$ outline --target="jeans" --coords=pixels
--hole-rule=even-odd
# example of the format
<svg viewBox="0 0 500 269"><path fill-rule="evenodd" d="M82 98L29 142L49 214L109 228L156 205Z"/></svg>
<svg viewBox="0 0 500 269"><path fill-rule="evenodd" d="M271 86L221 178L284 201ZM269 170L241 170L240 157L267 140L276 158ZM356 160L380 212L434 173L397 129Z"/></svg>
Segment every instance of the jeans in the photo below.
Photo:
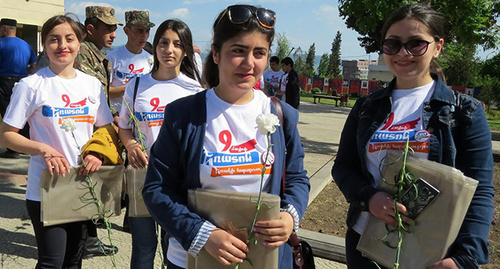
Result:
<svg viewBox="0 0 500 269"><path fill-rule="evenodd" d="M131 269L150 269L154 268L154 260L158 243L157 238L158 238L157 233L160 231L158 226L152 217L129 217L129 224L132 237L132 246ZM163 261L166 262L166 254L167 250L162 239L162 247ZM161 238L165 237L163 232Z"/></svg>
<svg viewBox="0 0 500 269"><path fill-rule="evenodd" d="M75 222L64 224L49 226L44 226L40 219L40 212L41 202L28 200L26 202L27 208L35 233L38 255L38 261L35 269L50 268L82 268L82 254L86 238L87 231L84 222Z"/></svg>

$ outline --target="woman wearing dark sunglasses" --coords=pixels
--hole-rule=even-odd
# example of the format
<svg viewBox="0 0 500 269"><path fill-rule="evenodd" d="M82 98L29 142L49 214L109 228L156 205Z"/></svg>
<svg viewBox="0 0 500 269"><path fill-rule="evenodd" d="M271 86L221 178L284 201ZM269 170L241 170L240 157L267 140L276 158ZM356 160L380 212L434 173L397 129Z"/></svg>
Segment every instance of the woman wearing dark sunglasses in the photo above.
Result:
<svg viewBox="0 0 500 269"><path fill-rule="evenodd" d="M219 14L213 26L214 34L211 53L207 58L203 75L210 88L204 92L172 102L165 113L165 120L152 150L143 194L144 200L152 216L180 244L168 246L168 268L185 268L186 252L194 256L203 248L223 265L242 263L249 249L244 241L216 226L189 209L186 204L188 189L215 189L239 192L259 193L261 180L260 169L255 173L248 173L246 167L262 167L263 157L269 146L265 136L256 129L256 117L260 114L276 113L276 109L270 99L261 91L252 88L261 76L266 66L274 34L275 15L273 11L248 5L235 5L227 8ZM298 229L299 219L303 216L308 202L309 182L303 166L304 153L297 130L298 112L285 103L281 103L285 120L283 128L279 127L271 136L273 162L271 171L264 176L263 191L280 195L282 174L286 176L286 190L282 197L280 218L276 220L257 221L255 229L260 242L271 248L279 247L279 268L292 269L292 253L290 245L286 243L293 230ZM241 161L242 154L253 157ZM213 156L219 157L225 162L215 160ZM221 170L233 172L218 174Z"/></svg>
<svg viewBox="0 0 500 269"><path fill-rule="evenodd" d="M381 179L380 165L388 149L403 149L408 136L416 157L427 159L455 167L468 176L478 180L479 184L458 235L444 259L431 265L420 265L419 268L478 268L478 264L488 263L488 245L487 240L493 213L493 166L490 130L480 102L475 99L462 94L455 93L446 86L443 75L435 62L443 47L444 23L442 15L425 5L417 4L410 4L395 10L384 25L382 50L386 64L395 77L388 87L375 92L370 96L359 98L350 113L343 129L338 152L332 172L334 179L350 204L349 212L347 218L348 230L346 236L346 259L349 268L378 268L369 259L361 255L356 247L370 213L392 227L397 225L394 215L394 201L390 195L375 188ZM397 207L403 214L407 213L406 207L398 203ZM403 222L412 223L410 218L403 216Z"/></svg>

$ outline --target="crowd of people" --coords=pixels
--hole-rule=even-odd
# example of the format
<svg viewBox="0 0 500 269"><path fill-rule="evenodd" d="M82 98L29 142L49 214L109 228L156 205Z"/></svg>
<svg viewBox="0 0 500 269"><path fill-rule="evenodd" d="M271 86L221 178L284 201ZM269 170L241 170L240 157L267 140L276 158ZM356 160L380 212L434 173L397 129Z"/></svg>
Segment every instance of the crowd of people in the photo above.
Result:
<svg viewBox="0 0 500 269"><path fill-rule="evenodd" d="M151 217L125 217L124 226L130 230L132 241L131 268L153 268L160 227L165 267L171 269L186 268L186 255L197 256L202 248L223 265L243 263L250 248L244 240L204 218L187 205L188 190L212 189L246 193L267 192L281 197L279 219L256 221L253 233L269 248L279 248L279 268L293 269L293 251L288 239L296 231L307 207L310 185L303 163L304 151L297 128L300 97L299 79L291 58L270 57L275 31L276 15L274 11L250 5L232 5L220 12L213 24L211 49L202 65L200 49L194 45L189 26L177 19L169 19L159 24L149 53L145 49L153 24L147 11L125 11L125 26L115 18L115 11L112 7L87 6L84 25L65 15L54 16L44 23L41 34L45 60L41 61L35 74L36 58L30 46L16 36L16 20L3 18L0 22L0 109L3 123L0 127L0 145L10 149L0 157L15 158L21 153L30 154L26 198L26 205L35 233L38 256L37 268L81 268L83 258L116 253L119 249L98 240L96 224L91 220L46 226L41 221L40 177L45 168L53 175L66 175L71 167L80 167L79 174L93 174L104 164L122 165L120 160L109 160L107 151L117 152L131 169L147 169L142 194ZM334 179L350 204L346 242L347 264L349 268L370 268L376 266L355 248L370 213L390 225L395 225L394 207L406 214L406 206L394 202L391 195L376 189L380 178L379 167L388 147L373 150L377 134L405 131L420 150L414 155L452 166L478 180L479 184L458 236L445 257L428 268L474 268L488 262L487 240L493 213L493 164L489 129L483 109L474 98L456 96L445 84L445 78L435 62L444 47L442 16L427 6L412 3L395 10L384 26L382 48L386 64L396 78L386 87L357 101L346 120L332 174ZM269 138L255 127L255 119L262 114L282 114L284 119ZM76 146L97 143L92 134L101 128L118 144L83 152ZM455 129L442 113L456 107L457 99L461 100L460 107L471 120ZM127 44L105 54L102 48L111 48L120 25L127 37ZM68 133L60 127L64 119L77 119L75 131ZM223 168L235 168L232 173L218 173ZM397 148L401 141L384 141ZM271 168L267 173L260 173L265 166ZM414 135L424 130L426 137ZM404 216L407 223L414 221Z"/></svg>

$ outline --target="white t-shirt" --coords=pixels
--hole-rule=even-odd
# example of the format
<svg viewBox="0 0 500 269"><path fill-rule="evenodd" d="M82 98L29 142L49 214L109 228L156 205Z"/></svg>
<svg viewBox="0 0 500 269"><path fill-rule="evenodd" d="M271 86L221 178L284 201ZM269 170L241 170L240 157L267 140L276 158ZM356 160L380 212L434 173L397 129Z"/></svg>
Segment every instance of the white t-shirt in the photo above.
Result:
<svg viewBox="0 0 500 269"><path fill-rule="evenodd" d="M75 79L64 79L54 74L47 66L29 77L22 79L14 88L10 104L3 119L5 123L21 130L28 121L30 128L30 139L47 144L62 154L67 160L70 166L77 166L79 162L80 149L92 136L95 126L101 126L111 123L113 119L107 105L105 96L102 90L102 84L95 78L77 70ZM40 192L39 187L42 170L47 168L42 155L31 155L29 165L26 199L40 202ZM61 121L66 118L71 118L75 120L77 128L74 132L76 142L71 134L60 128Z"/></svg>
<svg viewBox="0 0 500 269"><path fill-rule="evenodd" d="M264 70L263 77L265 82L269 83L273 86L277 86L280 85L280 81L282 77L285 73L284 72L280 70L276 71L271 70L273 69L269 69L265 71ZM263 88L262 86L261 88Z"/></svg>
<svg viewBox="0 0 500 269"><path fill-rule="evenodd" d="M166 105L180 98L202 91L203 89L197 81L188 77L182 73L177 77L171 80L165 81L159 81L154 79L150 73L140 77L135 103L133 100L133 95L136 82L135 79L127 84L121 108L119 123L119 127L125 129L134 129L129 125L130 113L125 102L135 110L135 115L138 120L140 130L146 137L145 145L148 149L148 152L158 135L164 118L164 113ZM137 140L137 132L134 135Z"/></svg>
<svg viewBox="0 0 500 269"><path fill-rule="evenodd" d="M261 134L256 127L256 117L263 113L267 114L271 113L270 99L260 90L253 90L254 94L253 100L246 104L242 105L229 104L218 97L212 89L208 89L206 95L207 122L200 168L200 180L203 189L210 189L231 190L237 192L246 192L259 193L262 164L268 145L267 137ZM175 239L171 237L167 256L168 260L181 267L185 267L186 252ZM275 156L271 152L268 158L268 165L263 183L263 192L270 192L269 176L272 170L272 165Z"/></svg>
<svg viewBox="0 0 500 269"><path fill-rule="evenodd" d="M424 129L423 122L423 103L429 101L434 91L434 81L426 85L412 89L396 90L392 91L392 99L393 105L391 114L373 135L367 145L367 166L368 170L374 179L373 186L376 187L381 179L380 164L386 156L388 149L397 150L404 150L406 144L406 140L409 139L409 145L415 152L414 156L427 159L429 151L429 147L428 142L430 135L428 131ZM362 212L353 228L356 231L361 234L366 224L369 212Z"/></svg>
<svg viewBox="0 0 500 269"><path fill-rule="evenodd" d="M141 76L150 72L153 66L153 56L143 49L140 54L135 54L129 51L124 45L106 54L106 59L108 59L112 66L111 73L110 86L116 87L125 85L132 79L138 76ZM123 97L117 97L109 99L116 111L120 111Z"/></svg>

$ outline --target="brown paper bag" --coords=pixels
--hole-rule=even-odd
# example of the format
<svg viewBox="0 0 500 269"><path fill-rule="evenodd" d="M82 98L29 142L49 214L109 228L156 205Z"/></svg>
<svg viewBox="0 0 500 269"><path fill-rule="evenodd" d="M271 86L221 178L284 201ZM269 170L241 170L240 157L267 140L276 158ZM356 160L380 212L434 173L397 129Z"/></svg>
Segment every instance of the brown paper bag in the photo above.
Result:
<svg viewBox="0 0 500 269"><path fill-rule="evenodd" d="M478 183L475 179L464 176L462 172L457 169L424 159L408 156L407 163L407 171L413 173L417 178L421 177L441 192L437 197L421 214L417 219L415 225L411 227L411 233L403 233L403 243L399 262L401 269L419 269L426 268L432 264L444 258L450 246L456 238ZM387 233L385 223L371 214L357 247L363 254L385 267L393 268L396 257L396 250L384 245L381 240ZM394 177L399 171L402 166L402 159L401 152L388 151L388 163L383 172L384 177L389 183L394 183ZM395 193L395 189L383 181L378 188L389 193ZM391 233L387 239L395 247L398 241L397 233Z"/></svg>
<svg viewBox="0 0 500 269"><path fill-rule="evenodd" d="M256 203L258 197L258 193L239 193L226 191L210 190L198 190L189 190L188 205L190 209L217 226L227 231L245 241L247 234L247 230L250 230L255 213ZM255 268L260 268L273 269L278 268L278 248L272 248L264 246L260 240L256 245L250 244L247 258L252 262L253 266L246 262L240 265L240 269ZM228 266L224 266L216 260L203 248L196 259L187 253L187 269L207 269L234 268L236 265ZM280 197L273 194L263 193L263 203L258 215L257 220L261 220L278 219L280 212Z"/></svg>
<svg viewBox="0 0 500 269"><path fill-rule="evenodd" d="M129 197L129 217L149 217L151 216L144 202L142 194L142 190L144 185L147 169L135 169L128 165L125 171L125 176L127 188L127 193Z"/></svg>
<svg viewBox="0 0 500 269"><path fill-rule="evenodd" d="M41 201L41 220L45 226L88 220L93 218L98 213L97 206L92 202L82 201L82 199L91 198L89 189L82 185L86 177L77 174L80 167L72 167L70 171L64 177L60 176L52 175L46 170L43 171L40 183ZM117 166L102 166L98 172L94 173L91 177L95 185L95 190L99 200L103 203L105 211L112 211L114 216L120 215L121 211L121 195L124 165Z"/></svg>

